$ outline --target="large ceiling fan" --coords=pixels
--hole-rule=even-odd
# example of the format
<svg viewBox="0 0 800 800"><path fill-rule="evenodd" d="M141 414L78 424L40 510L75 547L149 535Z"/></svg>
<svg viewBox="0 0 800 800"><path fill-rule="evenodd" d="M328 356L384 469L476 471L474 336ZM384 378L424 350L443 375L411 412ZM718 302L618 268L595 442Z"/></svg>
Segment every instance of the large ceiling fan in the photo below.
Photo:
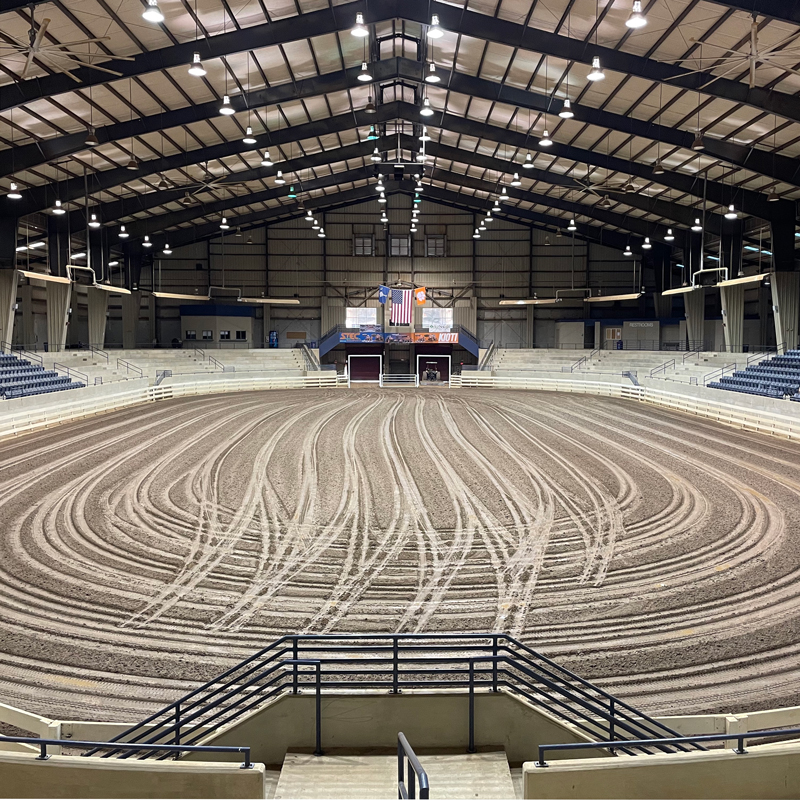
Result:
<svg viewBox="0 0 800 800"><path fill-rule="evenodd" d="M98 52L79 52L71 48L87 46L111 39L107 36L90 38L62 43L48 43L45 38L50 19L45 17L37 29L34 18L34 12L31 8L31 25L28 35L28 42L7 33L4 36L12 41L0 41L0 60L26 60L19 79L26 80L35 60L43 66L66 75L79 84L80 80L72 74L71 70L81 67L86 67L121 77L121 73L92 62L93 58L109 58L106 54ZM114 56L116 60L134 61L134 57Z"/></svg>
<svg viewBox="0 0 800 800"><path fill-rule="evenodd" d="M202 202L198 196L207 192L211 193L218 199L217 191L229 190L235 194L242 188L249 190L246 182L238 181L231 181L229 174L217 177L211 173L207 162L200 167L203 171L202 177L197 181L181 184L175 181L168 181L161 175L158 187L161 191L168 188L170 183L179 188L185 188L184 196L179 202L183 205L191 205L195 203Z"/></svg>

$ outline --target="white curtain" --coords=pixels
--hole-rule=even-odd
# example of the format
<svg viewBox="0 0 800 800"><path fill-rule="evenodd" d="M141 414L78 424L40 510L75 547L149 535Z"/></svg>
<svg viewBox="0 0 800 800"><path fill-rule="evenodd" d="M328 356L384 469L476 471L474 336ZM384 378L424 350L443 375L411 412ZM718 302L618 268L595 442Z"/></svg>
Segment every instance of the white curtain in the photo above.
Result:
<svg viewBox="0 0 800 800"><path fill-rule="evenodd" d="M49 348L51 352L63 351L66 341L68 320L72 288L72 284L65 284L48 282L46 287L47 307L47 323Z"/></svg>
<svg viewBox="0 0 800 800"><path fill-rule="evenodd" d="M89 342L90 344L102 349L105 341L108 303L108 292L90 287L88 290L88 324Z"/></svg>
<svg viewBox="0 0 800 800"><path fill-rule="evenodd" d="M5 269L0 271L0 341L10 343L12 342L14 318L14 306L16 302L17 294L17 273L16 269Z"/></svg>
<svg viewBox="0 0 800 800"><path fill-rule="evenodd" d="M721 299L723 318L723 326L726 348L728 352L742 352L744 323L744 285L738 285L727 287L721 287Z"/></svg>
<svg viewBox="0 0 800 800"><path fill-rule="evenodd" d="M797 326L800 307L800 273L794 272L775 272L771 278L773 310L776 335L776 341L779 347L783 344L786 349L796 349L798 344L798 335Z"/></svg>

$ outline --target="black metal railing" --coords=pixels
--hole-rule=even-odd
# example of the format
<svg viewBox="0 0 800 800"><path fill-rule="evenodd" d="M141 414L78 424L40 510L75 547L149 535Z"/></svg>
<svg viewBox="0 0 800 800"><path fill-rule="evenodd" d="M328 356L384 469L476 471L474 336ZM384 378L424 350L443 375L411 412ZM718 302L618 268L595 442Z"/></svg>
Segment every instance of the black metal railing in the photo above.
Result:
<svg viewBox="0 0 800 800"><path fill-rule="evenodd" d="M612 751L623 748L628 749L635 749L649 747L656 745L681 745L733 741L737 741L737 746L734 750L735 754L743 755L748 753L744 746L745 739L766 739L779 737L788 738L800 736L800 728L751 731L744 733L708 734L689 736L678 736L659 739L627 740L612 740L591 742L548 744L538 746L538 759L535 763L536 767L544 768L548 766L544 756L546 752L587 750L592 749L608 749Z"/></svg>
<svg viewBox="0 0 800 800"><path fill-rule="evenodd" d="M474 747L475 716L474 693L507 691L574 727L587 737L654 739L678 736L676 732L520 642L504 634L444 634L286 635L114 738L114 742L158 744L195 744L281 694L296 694L308 690L316 692L318 708L323 690L387 689L394 694L410 688L469 690L470 747ZM686 748L678 745L653 748L666 753ZM299 669L303 663L316 664L314 673ZM169 757L156 752L141 753L138 757ZM106 756L131 757L112 750Z"/></svg>
<svg viewBox="0 0 800 800"><path fill-rule="evenodd" d="M414 800L416 796L416 786L418 782L420 800L428 800L430 789L428 777L404 734L401 731L398 735L397 749L398 753L398 794L399 800ZM406 758L408 763L407 776L405 766Z"/></svg>
<svg viewBox="0 0 800 800"><path fill-rule="evenodd" d="M138 367L134 364L126 360L121 358L117 358L117 369L120 370L124 369L127 375L128 374L132 373L140 378L143 377L143 371Z"/></svg>
<svg viewBox="0 0 800 800"><path fill-rule="evenodd" d="M39 747L40 753L36 760L48 760L50 756L47 751L48 747L56 746L83 749L90 748L92 753L105 749L111 749L115 750L124 749L134 752L163 751L173 752L179 755L185 752L201 752L244 753L244 760L240 768L245 769L252 769L251 747L221 746L210 745L203 746L136 744L111 744L103 742L82 741L67 739L46 739L26 737L0 736L0 742L21 743Z"/></svg>

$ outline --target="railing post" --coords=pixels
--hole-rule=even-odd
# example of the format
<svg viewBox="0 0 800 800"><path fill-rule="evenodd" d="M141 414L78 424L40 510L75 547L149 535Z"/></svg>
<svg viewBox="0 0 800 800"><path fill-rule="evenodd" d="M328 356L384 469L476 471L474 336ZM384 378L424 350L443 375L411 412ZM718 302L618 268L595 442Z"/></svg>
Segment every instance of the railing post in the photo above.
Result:
<svg viewBox="0 0 800 800"><path fill-rule="evenodd" d="M175 709L175 728L173 744L180 745L181 733L180 725L181 725L180 703L177 703ZM178 760L180 756L180 752L176 752L174 756L174 760Z"/></svg>
<svg viewBox="0 0 800 800"><path fill-rule="evenodd" d="M315 756L322 756L323 752L321 746L321 663L317 661L316 668L316 696L315 700L316 720L316 739Z"/></svg>
<svg viewBox="0 0 800 800"><path fill-rule="evenodd" d="M409 759L408 766L408 772L407 787L408 797L412 799L416 798L416 774Z"/></svg>
<svg viewBox="0 0 800 800"><path fill-rule="evenodd" d="M402 800L402 794L400 790L400 784L404 783L404 752L401 740L398 736L397 750L398 760L398 797Z"/></svg>
<svg viewBox="0 0 800 800"><path fill-rule="evenodd" d="M615 737L615 698L611 697L609 704L609 713L610 715L608 731L608 737L609 741L613 741ZM612 747L609 751L613 754L616 750Z"/></svg>
<svg viewBox="0 0 800 800"><path fill-rule="evenodd" d="M492 692L498 692L498 670L497 666L498 660L498 636L496 633L493 638L493 656L492 679Z"/></svg>
<svg viewBox="0 0 800 800"><path fill-rule="evenodd" d="M475 753L474 734L474 669L475 663L473 659L470 659L469 664L469 732L468 753Z"/></svg>
<svg viewBox="0 0 800 800"><path fill-rule="evenodd" d="M397 694L399 693L399 644L397 637L393 637L393 684L392 693Z"/></svg>
<svg viewBox="0 0 800 800"><path fill-rule="evenodd" d="M37 758L37 760L48 760L50 756L47 753L47 745L44 741L40 746L40 754Z"/></svg>
<svg viewBox="0 0 800 800"><path fill-rule="evenodd" d="M298 658L298 640L296 636L293 639L293 662L294 660L293 669L293 694L298 694L298 666L297 662Z"/></svg>

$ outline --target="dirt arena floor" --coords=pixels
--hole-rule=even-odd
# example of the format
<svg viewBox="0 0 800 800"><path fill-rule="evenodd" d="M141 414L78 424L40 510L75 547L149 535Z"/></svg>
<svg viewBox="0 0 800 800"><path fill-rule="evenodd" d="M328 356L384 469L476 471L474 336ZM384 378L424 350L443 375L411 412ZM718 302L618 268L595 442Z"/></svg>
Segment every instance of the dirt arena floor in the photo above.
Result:
<svg viewBox="0 0 800 800"><path fill-rule="evenodd" d="M0 445L0 701L63 719L136 720L288 631L507 631L650 712L677 714L776 707L800 703L800 446L623 400L532 392L361 389L250 393L185 399L144 406L64 426Z"/></svg>

